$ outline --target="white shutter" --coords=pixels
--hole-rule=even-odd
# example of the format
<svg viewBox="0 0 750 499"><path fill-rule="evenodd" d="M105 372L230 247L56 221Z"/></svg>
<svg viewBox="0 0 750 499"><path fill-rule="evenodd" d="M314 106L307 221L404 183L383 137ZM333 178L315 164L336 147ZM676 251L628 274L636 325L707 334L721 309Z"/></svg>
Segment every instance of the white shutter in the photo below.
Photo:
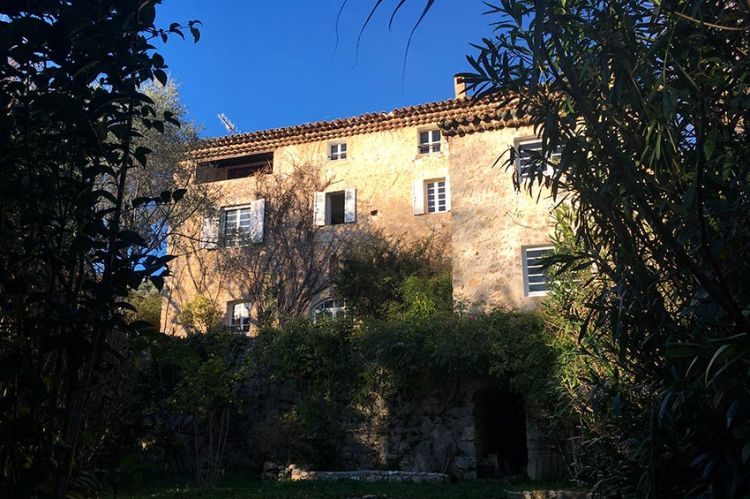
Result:
<svg viewBox="0 0 750 499"><path fill-rule="evenodd" d="M220 216L204 216L202 222L201 228L200 243L201 247L205 249L216 249L218 246L220 227Z"/></svg>
<svg viewBox="0 0 750 499"><path fill-rule="evenodd" d="M314 192L314 205L313 209L314 213L314 224L317 226L321 226L325 225L326 221L326 197L324 192Z"/></svg>
<svg viewBox="0 0 750 499"><path fill-rule="evenodd" d="M413 194L413 215L420 215L424 214L425 210L424 187L424 179L414 180L412 188Z"/></svg>
<svg viewBox="0 0 750 499"><path fill-rule="evenodd" d="M344 223L354 223L356 220L356 189L346 189L345 192L344 219Z"/></svg>
<svg viewBox="0 0 750 499"><path fill-rule="evenodd" d="M450 212L451 210L451 192L450 177L446 175L445 178L445 183L446 205L446 211Z"/></svg>
<svg viewBox="0 0 750 499"><path fill-rule="evenodd" d="M264 238L264 229L265 209L266 199L260 199L252 202L253 212L253 216L251 224L251 242L256 243L262 243Z"/></svg>

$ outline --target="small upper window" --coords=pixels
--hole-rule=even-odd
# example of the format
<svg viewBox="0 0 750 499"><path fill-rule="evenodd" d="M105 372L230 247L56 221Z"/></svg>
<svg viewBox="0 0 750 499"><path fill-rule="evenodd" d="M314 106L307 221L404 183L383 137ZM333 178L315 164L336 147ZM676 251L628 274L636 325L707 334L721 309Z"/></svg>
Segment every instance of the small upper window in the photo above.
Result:
<svg viewBox="0 0 750 499"><path fill-rule="evenodd" d="M446 180L444 179L425 181L426 198L427 213L441 213L449 211L448 206Z"/></svg>
<svg viewBox="0 0 750 499"><path fill-rule="evenodd" d="M334 160L342 160L347 158L347 143L336 143L334 144L330 144L329 151L329 159L333 161Z"/></svg>
<svg viewBox="0 0 750 499"><path fill-rule="evenodd" d="M532 177L535 165L534 162L538 160L542 153L542 144L541 140L536 139L519 142L516 147L516 169L519 180L526 180ZM554 167L559 161L562 152L558 150L548 155L545 162L545 168L543 174L551 177L554 173Z"/></svg>
<svg viewBox="0 0 750 499"><path fill-rule="evenodd" d="M541 246L537 247L528 247L523 250L525 291L527 296L543 295L547 293L549 289L549 281L547 272L542 263L543 259L549 256L553 253L553 248L549 246Z"/></svg>
<svg viewBox="0 0 750 499"><path fill-rule="evenodd" d="M330 318L343 317L345 314L345 308L344 304L335 299L331 298L332 299L327 299L320 302L316 305L313 311L313 320L316 321L321 318L329 317Z"/></svg>
<svg viewBox="0 0 750 499"><path fill-rule="evenodd" d="M439 129L435 129L433 130L421 131L419 134L419 153L422 154L440 152L441 148L441 133Z"/></svg>
<svg viewBox="0 0 750 499"><path fill-rule="evenodd" d="M229 311L230 327L238 331L246 333L250 331L251 324L250 315L251 304L248 302L238 302L236 303L229 304Z"/></svg>

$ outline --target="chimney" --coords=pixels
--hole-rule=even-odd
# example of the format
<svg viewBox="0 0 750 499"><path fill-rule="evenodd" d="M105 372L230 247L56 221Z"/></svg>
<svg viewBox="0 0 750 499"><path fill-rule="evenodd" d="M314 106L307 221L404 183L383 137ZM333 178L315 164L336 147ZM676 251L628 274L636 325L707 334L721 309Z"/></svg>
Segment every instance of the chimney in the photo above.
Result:
<svg viewBox="0 0 750 499"><path fill-rule="evenodd" d="M466 84L464 78L458 75L454 75L454 93L456 99L463 98L467 97L466 92Z"/></svg>

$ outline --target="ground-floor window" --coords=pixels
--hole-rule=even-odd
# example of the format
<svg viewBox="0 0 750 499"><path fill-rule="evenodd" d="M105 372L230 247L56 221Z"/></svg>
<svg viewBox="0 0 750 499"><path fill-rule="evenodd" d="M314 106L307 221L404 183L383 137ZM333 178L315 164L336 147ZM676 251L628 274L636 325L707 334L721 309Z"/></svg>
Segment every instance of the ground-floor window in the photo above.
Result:
<svg viewBox="0 0 750 499"><path fill-rule="evenodd" d="M229 304L229 309L230 327L237 331L246 333L250 331L251 322L250 315L251 304L248 302L237 302Z"/></svg>
<svg viewBox="0 0 750 499"><path fill-rule="evenodd" d="M313 309L313 320L315 321L323 317L334 318L343 316L345 312L345 307L343 303L333 298L320 301Z"/></svg>
<svg viewBox="0 0 750 499"><path fill-rule="evenodd" d="M525 292L526 296L537 296L546 294L549 290L549 282L547 270L543 264L543 259L553 254L553 247L549 246L535 246L523 248L524 282Z"/></svg>

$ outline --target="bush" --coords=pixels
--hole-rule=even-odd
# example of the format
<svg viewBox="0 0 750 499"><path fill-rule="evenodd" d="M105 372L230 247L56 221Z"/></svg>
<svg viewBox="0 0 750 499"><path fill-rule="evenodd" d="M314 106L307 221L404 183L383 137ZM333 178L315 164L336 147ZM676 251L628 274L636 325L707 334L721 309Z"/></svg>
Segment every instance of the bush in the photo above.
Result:
<svg viewBox="0 0 750 499"><path fill-rule="evenodd" d="M318 321L299 320L281 329L267 328L261 332L261 365L275 381L293 388L298 399L293 407L276 420L265 424L275 435L269 445L285 447L285 455L295 462L312 466L336 466L337 447L344 437L342 431L344 418L366 405L374 394L389 403L409 400L470 379L493 377L502 385L529 398L543 398L555 360L546 342L542 322L536 315L517 312L499 311L481 315L465 315L444 311L428 314L386 319L353 320L349 318Z"/></svg>
<svg viewBox="0 0 750 499"><path fill-rule="evenodd" d="M450 283L450 269L443 250L444 242L431 238L412 242L408 242L398 239L394 240L379 236L361 242L349 250L340 261L334 280L335 294L345 302L350 312L359 317L374 317L381 318L395 315L404 311L405 301L421 298L416 293L420 287L431 282L434 290L443 292L438 303L450 309L451 294ZM436 286L439 281L443 286Z"/></svg>

